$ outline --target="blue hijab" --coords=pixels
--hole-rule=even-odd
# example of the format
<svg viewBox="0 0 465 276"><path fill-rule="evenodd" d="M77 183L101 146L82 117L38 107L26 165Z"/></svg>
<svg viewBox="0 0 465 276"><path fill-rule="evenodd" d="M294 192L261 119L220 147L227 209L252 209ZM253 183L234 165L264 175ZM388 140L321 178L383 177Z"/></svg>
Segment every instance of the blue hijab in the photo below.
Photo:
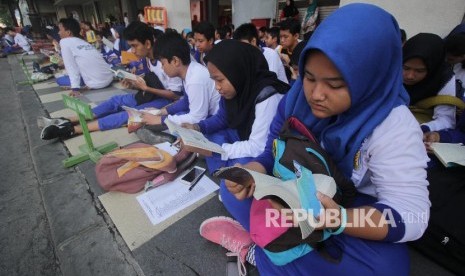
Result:
<svg viewBox="0 0 465 276"><path fill-rule="evenodd" d="M300 119L320 140L327 151L332 157L340 169L347 177L351 177L354 166L354 158L362 143L384 119L388 116L392 109L400 105L407 105L409 98L402 81L402 52L399 26L393 16L380 8L369 4L350 4L339 9L321 23L301 53L299 65L300 77L288 93L285 110L286 118L294 116ZM351 107L347 111L332 118L318 119L313 114L303 92L302 81L306 57L311 50L320 50L333 62L342 75L348 87L351 99Z"/></svg>

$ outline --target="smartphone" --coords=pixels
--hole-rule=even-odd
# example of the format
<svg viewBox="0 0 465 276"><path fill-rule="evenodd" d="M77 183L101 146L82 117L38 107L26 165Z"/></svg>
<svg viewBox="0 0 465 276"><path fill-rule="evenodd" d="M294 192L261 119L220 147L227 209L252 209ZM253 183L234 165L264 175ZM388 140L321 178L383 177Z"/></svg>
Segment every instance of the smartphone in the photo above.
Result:
<svg viewBox="0 0 465 276"><path fill-rule="evenodd" d="M205 173L206 170L207 169L196 166L195 166L189 170L181 179L181 183L182 182L189 185L195 184Z"/></svg>

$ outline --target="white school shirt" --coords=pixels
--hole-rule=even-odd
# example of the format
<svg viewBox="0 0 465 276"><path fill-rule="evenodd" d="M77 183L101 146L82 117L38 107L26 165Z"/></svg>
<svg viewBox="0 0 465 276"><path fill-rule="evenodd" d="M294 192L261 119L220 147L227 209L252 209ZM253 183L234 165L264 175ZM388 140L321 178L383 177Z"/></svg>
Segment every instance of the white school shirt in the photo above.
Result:
<svg viewBox="0 0 465 276"><path fill-rule="evenodd" d="M433 119L432 121L421 124L430 127L430 131L437 131L445 129L454 129L456 124L456 107L451 105L439 105L434 108ZM456 80L454 75L445 86L441 89L437 95L447 95L455 97L456 93Z"/></svg>
<svg viewBox="0 0 465 276"><path fill-rule="evenodd" d="M115 39L114 44L114 50L119 51L120 51L119 47L120 41L119 37L118 39Z"/></svg>
<svg viewBox="0 0 465 276"><path fill-rule="evenodd" d="M179 115L170 115L166 118L179 125L185 123L194 124L216 113L219 107L220 96L215 87L215 82L211 79L207 68L192 60L188 67L185 79L183 82L185 93L187 94L189 102L189 111L187 114Z"/></svg>
<svg viewBox="0 0 465 276"><path fill-rule="evenodd" d="M69 76L71 84L71 88L80 88L80 78L81 76L87 86L92 89L99 89L107 86L113 81L113 74L110 70L110 66L105 62L100 52L95 49L96 48L82 39L74 37L60 39L61 52L65 68Z"/></svg>
<svg viewBox="0 0 465 276"><path fill-rule="evenodd" d="M282 45L276 45L278 46L274 49L279 55L281 53L282 49Z"/></svg>
<svg viewBox="0 0 465 276"><path fill-rule="evenodd" d="M19 33L16 33L14 40L15 44L16 44L22 48L23 50L27 52L31 50L31 47L26 37Z"/></svg>
<svg viewBox="0 0 465 276"><path fill-rule="evenodd" d="M221 159L224 160L247 157L257 157L264 151L266 144L270 126L276 112L279 103L283 96L283 94L276 94L259 103L255 107L255 119L253 123L250 135L248 140L241 141L237 141L232 144L227 143L221 144L226 153L221 155Z"/></svg>
<svg viewBox="0 0 465 276"><path fill-rule="evenodd" d="M171 78L167 75L165 73L162 68L161 62L159 61L158 60L154 66L150 61L149 64L149 70L157 75L157 76L163 85L166 90L169 90L174 92L178 92L178 93L182 91L182 79L178 77Z"/></svg>
<svg viewBox="0 0 465 276"><path fill-rule="evenodd" d="M272 49L267 47L263 47L263 54L265 58L267 61L269 68L269 70L276 73L279 80L284 81L282 82L288 83L288 80L285 71L284 66L279 55L276 51Z"/></svg>
<svg viewBox="0 0 465 276"><path fill-rule="evenodd" d="M405 224L405 235L399 242L411 241L420 238L427 227L429 218L430 202L428 197L426 165L429 160L423 142L423 134L416 120L406 106L400 106L393 109L386 119L374 129L373 133L363 142L360 151L360 158L354 162L354 170L351 178L359 192L378 198L378 202L391 207L401 215Z"/></svg>

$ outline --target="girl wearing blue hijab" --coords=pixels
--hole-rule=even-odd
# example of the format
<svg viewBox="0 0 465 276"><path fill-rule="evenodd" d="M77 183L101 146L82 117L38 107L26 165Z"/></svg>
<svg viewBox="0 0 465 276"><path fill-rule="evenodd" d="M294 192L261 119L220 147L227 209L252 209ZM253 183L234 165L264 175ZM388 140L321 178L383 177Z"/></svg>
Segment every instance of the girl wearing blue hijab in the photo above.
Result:
<svg viewBox="0 0 465 276"><path fill-rule="evenodd" d="M283 265L275 265L260 246L251 246L242 238L239 256L246 256L245 260L256 263L260 275L409 275L409 255L405 242L420 238L427 226L430 204L427 191L426 168L428 159L422 140L422 131L407 107L409 99L402 83L402 52L399 26L393 16L376 6L367 4L350 4L339 9L321 23L302 52L299 64L300 77L281 102L271 126L267 146L264 153L244 167L268 174L273 171L274 159L272 145L285 121L291 117L296 117L312 131L343 174L353 182L358 192L355 202L345 208L337 205L332 199L317 192L316 196L326 210L332 210L338 216L332 221L321 216L323 224L319 229L328 230L334 234L323 242L326 256L317 250L302 252L290 262ZM247 231L252 239L262 233L252 233L250 227L250 211L254 184L226 182L226 189L220 190L223 203L236 220L211 219L204 223L202 236L212 241L218 241L211 237L222 237L218 244L238 244L237 237ZM269 200L271 207L280 209L279 203ZM244 227L243 231L237 227L238 222ZM207 227L215 222L217 227ZM275 231L274 226L270 226L269 231ZM225 246L230 250L238 249ZM223 231L220 235L214 231Z"/></svg>

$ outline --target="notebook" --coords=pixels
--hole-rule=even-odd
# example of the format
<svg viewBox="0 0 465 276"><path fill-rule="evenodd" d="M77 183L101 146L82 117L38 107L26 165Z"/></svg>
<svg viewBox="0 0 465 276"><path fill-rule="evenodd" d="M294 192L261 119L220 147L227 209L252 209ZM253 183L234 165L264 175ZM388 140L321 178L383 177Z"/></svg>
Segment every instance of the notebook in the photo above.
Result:
<svg viewBox="0 0 465 276"><path fill-rule="evenodd" d="M431 146L434 154L435 154L445 167L465 166L465 147L463 144L445 143L432 143Z"/></svg>

